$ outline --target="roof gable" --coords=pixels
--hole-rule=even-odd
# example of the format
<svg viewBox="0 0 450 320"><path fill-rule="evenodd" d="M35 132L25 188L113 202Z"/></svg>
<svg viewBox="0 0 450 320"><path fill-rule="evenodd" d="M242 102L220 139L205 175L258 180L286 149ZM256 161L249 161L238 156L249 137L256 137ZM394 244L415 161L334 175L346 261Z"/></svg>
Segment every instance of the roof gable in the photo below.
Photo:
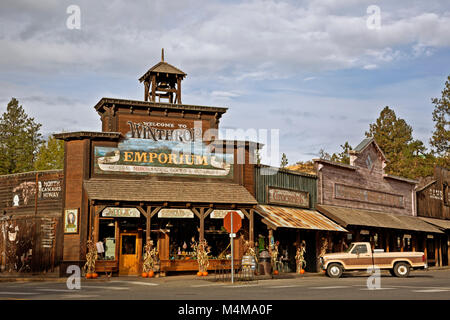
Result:
<svg viewBox="0 0 450 320"><path fill-rule="evenodd" d="M354 150L350 150L350 153L357 154L362 152L368 147L371 145L373 145L375 149L379 152L382 158L382 160L386 161L387 160L386 157L381 149L376 142L374 138L367 138L363 140L362 141L362 142L356 146Z"/></svg>

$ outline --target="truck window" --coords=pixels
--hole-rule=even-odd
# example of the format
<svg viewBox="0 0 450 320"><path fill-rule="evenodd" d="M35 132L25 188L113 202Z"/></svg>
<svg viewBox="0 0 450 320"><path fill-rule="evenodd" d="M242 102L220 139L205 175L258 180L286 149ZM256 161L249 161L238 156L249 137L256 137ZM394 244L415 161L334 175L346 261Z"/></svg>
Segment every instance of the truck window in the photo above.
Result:
<svg viewBox="0 0 450 320"><path fill-rule="evenodd" d="M352 254L360 254L367 253L367 246L363 244L359 244L361 245L356 245L352 251Z"/></svg>

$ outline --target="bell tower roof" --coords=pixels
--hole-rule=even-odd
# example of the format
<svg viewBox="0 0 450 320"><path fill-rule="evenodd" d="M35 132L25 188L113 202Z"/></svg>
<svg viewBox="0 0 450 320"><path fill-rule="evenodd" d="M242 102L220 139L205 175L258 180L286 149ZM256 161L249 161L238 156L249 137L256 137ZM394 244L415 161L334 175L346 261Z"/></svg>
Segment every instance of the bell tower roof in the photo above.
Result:
<svg viewBox="0 0 450 320"><path fill-rule="evenodd" d="M150 75L159 73L164 74L162 73L170 74L179 75L183 78L188 75L186 73L172 65L164 61L164 49L162 49L161 61L159 62L148 70L144 75L140 77L139 81L142 82L150 78Z"/></svg>
<svg viewBox="0 0 450 320"><path fill-rule="evenodd" d="M169 103L176 103L181 104L181 82L187 74L170 64L164 61L164 48L162 48L161 61L149 69L139 80L141 83L144 82L144 100L156 102L156 96L160 101L161 98L169 100Z"/></svg>

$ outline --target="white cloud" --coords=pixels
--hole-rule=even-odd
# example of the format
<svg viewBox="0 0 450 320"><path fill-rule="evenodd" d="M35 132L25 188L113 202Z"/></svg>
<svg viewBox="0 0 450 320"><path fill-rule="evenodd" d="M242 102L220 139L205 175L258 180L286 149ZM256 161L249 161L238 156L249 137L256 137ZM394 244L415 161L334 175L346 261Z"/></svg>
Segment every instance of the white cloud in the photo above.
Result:
<svg viewBox="0 0 450 320"><path fill-rule="evenodd" d="M375 64L370 64L363 66L363 69L368 70L373 70L378 68L379 67Z"/></svg>
<svg viewBox="0 0 450 320"><path fill-rule="evenodd" d="M433 48L450 46L450 19L448 7L442 4L439 12L408 12L407 17L397 8L386 8L387 4L380 4L383 16L381 30L367 30L365 7L374 1L308 1L300 4L270 0L225 3L209 2L198 3L189 1L140 3L132 5L124 2L102 2L80 1L82 20L81 30L68 30L65 26L65 5L50 1L38 11L34 2L22 2L17 5L12 2L2 4L1 22L0 45L0 65L4 70L32 69L41 72L53 72L76 67L78 71L97 70L104 72L132 72L151 64L161 47L165 47L169 62L178 62L197 75L228 71L234 78L242 81L248 79L267 79L268 75L288 76L300 72L344 69L391 62L411 54L411 50L405 51L404 47L428 47L425 51L415 50L412 55L431 54Z"/></svg>

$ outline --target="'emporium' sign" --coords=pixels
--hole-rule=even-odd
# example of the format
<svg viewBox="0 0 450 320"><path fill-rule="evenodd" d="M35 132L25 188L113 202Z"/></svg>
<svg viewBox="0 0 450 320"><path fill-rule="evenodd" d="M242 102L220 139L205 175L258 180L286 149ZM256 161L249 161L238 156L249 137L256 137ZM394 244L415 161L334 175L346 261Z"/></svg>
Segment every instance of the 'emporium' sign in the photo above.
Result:
<svg viewBox="0 0 450 320"><path fill-rule="evenodd" d="M174 141L154 141L150 139L135 139L129 138L119 143L117 147L104 147L96 146L94 151L95 159L94 173L99 174L115 174L119 173L134 174L146 174L178 176L199 176L225 178L229 178L233 177L233 165L234 159L233 154L219 153L212 152L203 142L182 143Z"/></svg>
<svg viewBox="0 0 450 320"><path fill-rule="evenodd" d="M290 205L288 206L304 207L309 208L309 193L303 191L291 190L278 188L268 187L267 194L267 201L269 204Z"/></svg>

